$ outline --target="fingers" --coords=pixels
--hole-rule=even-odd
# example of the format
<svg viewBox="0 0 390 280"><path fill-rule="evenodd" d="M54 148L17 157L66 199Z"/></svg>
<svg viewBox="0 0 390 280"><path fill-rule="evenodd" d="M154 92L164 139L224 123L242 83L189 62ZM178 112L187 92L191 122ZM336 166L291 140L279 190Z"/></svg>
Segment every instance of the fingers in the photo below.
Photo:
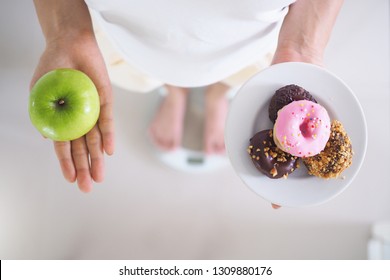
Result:
<svg viewBox="0 0 390 280"><path fill-rule="evenodd" d="M85 137L82 137L71 142L54 142L55 151L61 167L62 172L66 180L70 182L75 182L76 180L81 191L88 192L92 190L92 179L96 182L102 182L104 178L104 162L103 147L100 132L96 125Z"/></svg>
<svg viewBox="0 0 390 280"><path fill-rule="evenodd" d="M92 180L90 171L90 167L89 160L87 144L86 145L85 137L82 137L72 141L71 149L73 158L74 165L76 170L77 180L78 185L81 191L86 192L90 192L92 189Z"/></svg>
<svg viewBox="0 0 390 280"><path fill-rule="evenodd" d="M74 182L76 179L76 172L71 152L71 143L69 142L54 142L54 146L56 154L60 164L63 175L68 182Z"/></svg>
<svg viewBox="0 0 390 280"><path fill-rule="evenodd" d="M97 126L95 126L86 136L87 145L89 153L90 153L91 169L91 173L92 177L95 182L102 182L104 179L104 162L103 145L101 135L99 130Z"/></svg>
<svg viewBox="0 0 390 280"><path fill-rule="evenodd" d="M104 150L108 155L112 155L114 152L114 137L115 139L114 130L114 125L112 107L112 103L106 103L101 105L101 109L98 123L103 141L103 146Z"/></svg>

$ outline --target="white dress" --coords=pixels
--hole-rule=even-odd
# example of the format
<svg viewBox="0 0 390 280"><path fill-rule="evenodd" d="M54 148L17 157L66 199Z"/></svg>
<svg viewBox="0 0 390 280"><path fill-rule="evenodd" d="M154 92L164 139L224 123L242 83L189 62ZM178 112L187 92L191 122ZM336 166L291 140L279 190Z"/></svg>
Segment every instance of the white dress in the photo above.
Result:
<svg viewBox="0 0 390 280"><path fill-rule="evenodd" d="M128 64L153 78L162 82L185 87L194 87L207 85L225 79L256 61L275 48L280 27L289 5L295 0L141 0L85 0L94 19L114 46L116 50Z"/></svg>

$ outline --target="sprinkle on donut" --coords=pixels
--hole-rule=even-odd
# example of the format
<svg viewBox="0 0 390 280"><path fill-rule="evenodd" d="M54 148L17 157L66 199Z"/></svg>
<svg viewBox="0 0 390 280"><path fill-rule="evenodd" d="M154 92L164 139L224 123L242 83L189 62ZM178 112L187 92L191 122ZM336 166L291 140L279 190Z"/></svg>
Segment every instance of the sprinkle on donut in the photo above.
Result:
<svg viewBox="0 0 390 280"><path fill-rule="evenodd" d="M274 141L279 148L284 151L298 157L311 157L321 152L325 147L330 135L330 118L325 108L318 104L307 100L293 101L278 111L278 115L274 127Z"/></svg>

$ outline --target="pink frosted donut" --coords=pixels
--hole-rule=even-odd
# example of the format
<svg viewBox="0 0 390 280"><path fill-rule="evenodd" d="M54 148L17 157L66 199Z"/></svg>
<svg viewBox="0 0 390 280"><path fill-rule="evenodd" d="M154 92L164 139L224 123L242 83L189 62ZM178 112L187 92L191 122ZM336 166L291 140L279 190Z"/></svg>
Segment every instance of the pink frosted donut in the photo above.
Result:
<svg viewBox="0 0 390 280"><path fill-rule="evenodd" d="M330 136L330 118L325 108L318 104L307 100L302 100L300 101L295 101L285 106L278 111L278 115L274 127L274 141L279 148L288 153L294 156L301 157L310 157L320 153L324 148Z"/></svg>

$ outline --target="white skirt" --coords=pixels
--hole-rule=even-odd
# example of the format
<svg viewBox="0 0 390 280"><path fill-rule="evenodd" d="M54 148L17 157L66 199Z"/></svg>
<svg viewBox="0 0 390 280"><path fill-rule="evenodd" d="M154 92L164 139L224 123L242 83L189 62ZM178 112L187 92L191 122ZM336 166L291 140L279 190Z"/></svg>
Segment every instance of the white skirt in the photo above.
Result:
<svg viewBox="0 0 390 280"><path fill-rule="evenodd" d="M108 72L112 84L120 88L133 92L146 93L155 90L166 83L154 78L126 62L126 61L116 49L103 31L98 26L94 21L95 35L101 52L103 56ZM247 66L230 76L220 81L221 82L231 87L236 87L240 86L257 73L270 65L275 51L273 50L267 52L259 59L252 64Z"/></svg>
<svg viewBox="0 0 390 280"><path fill-rule="evenodd" d="M148 91L164 83L184 87L200 87L223 81L229 85L234 86L241 84L256 72L269 65L276 47L279 31L289 6L295 0L167 0L163 1L147 0L86 0L92 16L96 30L96 36L105 59L113 82L119 86L137 91Z"/></svg>

